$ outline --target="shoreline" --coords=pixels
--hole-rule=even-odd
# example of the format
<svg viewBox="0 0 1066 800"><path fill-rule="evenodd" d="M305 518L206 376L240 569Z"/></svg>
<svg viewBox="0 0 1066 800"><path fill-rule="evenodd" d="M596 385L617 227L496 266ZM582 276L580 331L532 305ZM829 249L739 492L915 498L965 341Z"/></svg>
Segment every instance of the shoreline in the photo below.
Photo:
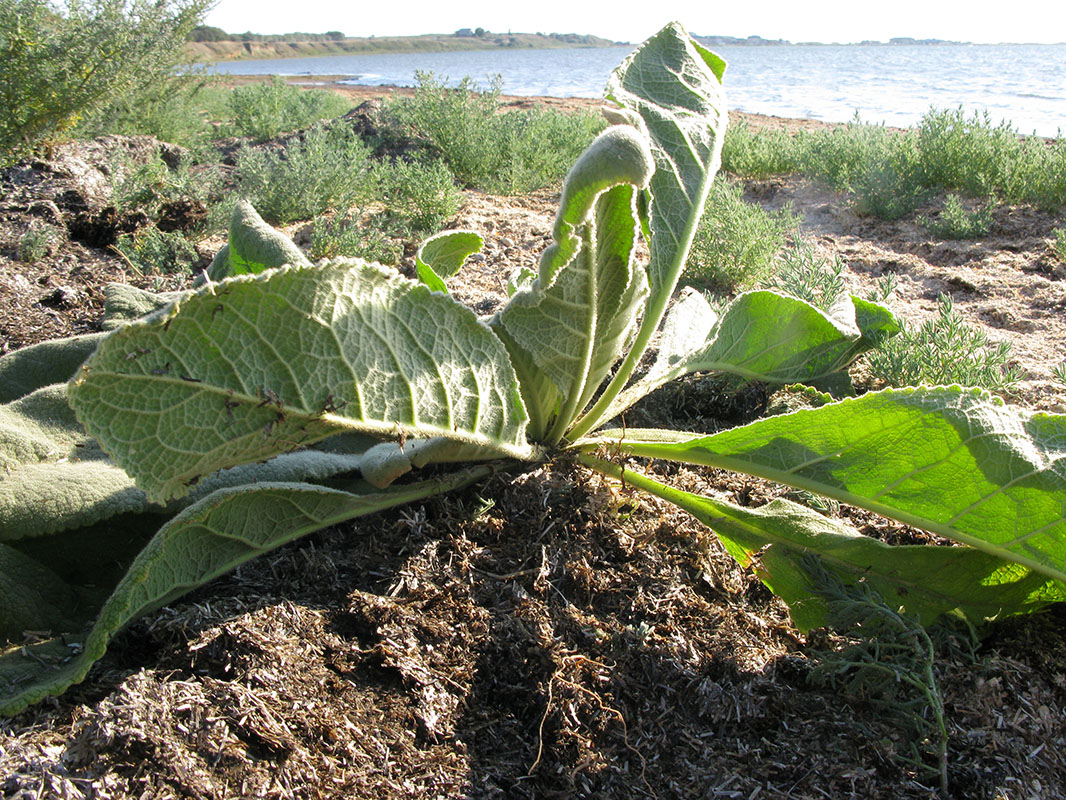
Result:
<svg viewBox="0 0 1066 800"><path fill-rule="evenodd" d="M304 76L281 76L288 84L310 89L324 89L349 98L357 105L368 100L383 100L395 97L413 96L416 87L391 85L362 85L341 83L351 76L341 75L326 75ZM501 94L500 99L503 107L510 110L520 110L539 107L563 111L596 111L605 104L603 98L561 97L538 95L534 96ZM731 124L742 122L757 128L781 129L792 134L800 130L832 129L848 123L812 119L784 117L768 114L731 110L729 114ZM228 74L221 76L225 85L243 85L270 80L274 75L243 75Z"/></svg>

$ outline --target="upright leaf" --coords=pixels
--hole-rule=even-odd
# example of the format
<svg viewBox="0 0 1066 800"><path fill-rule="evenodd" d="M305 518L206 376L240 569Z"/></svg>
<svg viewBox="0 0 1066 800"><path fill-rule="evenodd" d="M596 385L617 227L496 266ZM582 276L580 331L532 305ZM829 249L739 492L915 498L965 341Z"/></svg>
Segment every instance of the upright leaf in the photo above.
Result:
<svg viewBox="0 0 1066 800"><path fill-rule="evenodd" d="M1001 559L1013 561L1059 581L1066 581L1066 417L1013 409L983 390L954 387L933 387L884 391L766 419L706 437L676 432L631 430L604 434L588 443L588 449L610 441L623 454L702 464L747 473L829 496L972 546Z"/></svg>
<svg viewBox="0 0 1066 800"><path fill-rule="evenodd" d="M485 447L500 456L530 457L524 435L526 417L505 348L468 308L379 267L352 259L313 268L286 267L256 277L244 276L202 289L161 316L124 327L108 336L69 387L70 402L82 424L155 501L184 495L197 480L221 468L261 460L346 430L402 439L440 437Z"/></svg>
<svg viewBox="0 0 1066 800"><path fill-rule="evenodd" d="M638 223L634 191L647 184L652 166L646 140L632 127L617 126L602 133L577 162L567 178L554 229L554 242L543 255L537 279L517 291L492 324L502 329L519 371L546 375L554 384L563 400L557 417L564 426L586 402L620 355L641 310L646 293L646 277L634 260ZM527 397L534 393L527 378L523 387Z"/></svg>
<svg viewBox="0 0 1066 800"><path fill-rule="evenodd" d="M245 274L258 274L268 269L288 265L310 265L309 261L291 239L267 224L248 201L240 199L234 208L230 223L228 244L221 249L207 270L207 275L211 280L218 281L228 277Z"/></svg>
<svg viewBox="0 0 1066 800"><path fill-rule="evenodd" d="M691 39L679 23L671 23L628 56L608 80L606 98L640 116L651 138L656 170L650 186L651 203L649 212L651 235L648 271L652 299L671 294L675 286L711 184L720 164L720 156L728 117L722 82L726 62Z"/></svg>
<svg viewBox="0 0 1066 800"><path fill-rule="evenodd" d="M632 53L613 73L607 85L607 98L623 107L623 117L638 120L650 138L656 168L650 183L647 228L650 259L647 268L650 293L641 324L620 367L596 404L579 420L569 435L573 440L609 418L608 409L628 381L660 323L681 272L714 177L718 169L728 117L722 84L725 62L692 40L678 23L671 23Z"/></svg>

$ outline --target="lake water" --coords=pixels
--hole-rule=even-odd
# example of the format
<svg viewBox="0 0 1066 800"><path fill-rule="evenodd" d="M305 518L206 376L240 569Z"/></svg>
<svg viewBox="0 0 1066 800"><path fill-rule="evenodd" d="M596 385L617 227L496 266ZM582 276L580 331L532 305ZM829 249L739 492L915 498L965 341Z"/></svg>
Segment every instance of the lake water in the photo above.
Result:
<svg viewBox="0 0 1066 800"><path fill-rule="evenodd" d="M713 48L730 63L725 78L730 108L743 111L832 122L848 121L857 114L865 121L900 126L914 125L930 107L988 111L994 122L1009 121L1021 132L1050 136L1066 131L1066 44L1052 45L983 45L891 46L843 45L728 47ZM624 47L589 49L485 51L405 54L344 55L272 60L229 62L213 65L216 72L233 74L348 75L347 83L370 85L416 85L415 70L430 71L456 80L466 75L487 83L487 76L501 74L504 93L523 96L600 97L609 73L632 48Z"/></svg>

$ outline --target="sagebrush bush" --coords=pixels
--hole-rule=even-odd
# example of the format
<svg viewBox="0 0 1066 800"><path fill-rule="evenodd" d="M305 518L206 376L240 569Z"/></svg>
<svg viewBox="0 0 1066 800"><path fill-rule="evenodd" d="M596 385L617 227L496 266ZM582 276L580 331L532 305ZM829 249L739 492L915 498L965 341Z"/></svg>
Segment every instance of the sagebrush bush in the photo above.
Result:
<svg viewBox="0 0 1066 800"><path fill-rule="evenodd" d="M20 260L25 263L32 264L51 254L59 243L65 238L65 230L35 219L30 224L27 230L19 237L18 250Z"/></svg>
<svg viewBox="0 0 1066 800"><path fill-rule="evenodd" d="M952 193L945 198L944 203L936 217L921 216L917 219L919 223L933 234L941 238L954 240L979 238L988 234L992 224L992 205L983 203L972 209L966 207L959 195Z"/></svg>
<svg viewBox="0 0 1066 800"><path fill-rule="evenodd" d="M969 325L954 308L951 297L941 293L938 304L938 316L915 327L904 322L900 333L882 342L880 346L867 354L867 362L873 375L892 386L941 385L957 384L982 387L994 392L1009 393L1021 378L1019 371L1011 364L1012 348L1009 342L991 343L984 332Z"/></svg>
<svg viewBox="0 0 1066 800"><path fill-rule="evenodd" d="M142 163L138 164L123 156L115 158L108 167L114 178L112 189L112 201L120 212L142 211L152 222L157 222L165 207L184 202L193 207L206 208L222 183L218 165L198 162L193 155L187 153L171 168L158 153Z"/></svg>
<svg viewBox="0 0 1066 800"><path fill-rule="evenodd" d="M759 205L745 201L741 187L723 179L713 183L704 214L700 220L685 269L686 279L696 285L716 293L729 293L751 287L771 271L775 258L784 246L788 236L798 226L798 217L788 208L775 212L767 212Z"/></svg>
<svg viewBox="0 0 1066 800"><path fill-rule="evenodd" d="M227 100L229 112L232 116L231 129L236 135L250 137L259 143L285 133L309 127L317 122L341 116L350 109L351 104L341 96L322 89L306 89L288 85L282 77L274 76L270 82L258 83L236 87L229 93Z"/></svg>
<svg viewBox="0 0 1066 800"><path fill-rule="evenodd" d="M275 224L310 219L331 209L344 212L359 200L364 187L369 149L351 129L342 125L325 126L320 123L287 142L283 148L245 147L238 153L236 171L237 193L251 202L265 220Z"/></svg>
<svg viewBox="0 0 1066 800"><path fill-rule="evenodd" d="M389 220L404 234L421 234L434 233L457 214L462 202L462 194L446 166L437 160L426 163L395 160L376 163L369 171L366 196L372 196L383 204Z"/></svg>
<svg viewBox="0 0 1066 800"><path fill-rule="evenodd" d="M127 262L140 274L168 274L191 271L199 256L195 248L180 231L163 232L151 225L138 230L132 234L124 234L119 237L114 248L126 258Z"/></svg>
<svg viewBox="0 0 1066 800"><path fill-rule="evenodd" d="M166 83L181 59L181 47L210 4L207 0L7 0L0 5L0 140L0 163L32 151L35 147L70 130L84 116L112 102Z"/></svg>
<svg viewBox="0 0 1066 800"><path fill-rule="evenodd" d="M843 275L846 264L838 255L831 259L821 256L809 242L800 242L781 252L772 274L761 281L761 287L779 291L806 301L823 310L827 310L838 300L845 290Z"/></svg>
<svg viewBox="0 0 1066 800"><path fill-rule="evenodd" d="M393 101L389 109L394 118L434 145L443 160L459 181L470 187L501 194L516 194L531 191L562 179L573 162L605 124L599 116L587 113L569 114L539 109L502 112L499 98L500 86L498 77L485 91L467 76L454 89L432 73L417 72L418 85L414 96Z"/></svg>
<svg viewBox="0 0 1066 800"><path fill-rule="evenodd" d="M313 260L341 257L356 257L382 264L393 266L399 265L403 250L402 244L383 230L375 217L369 217L364 223L358 212L317 217L313 224L309 252Z"/></svg>
<svg viewBox="0 0 1066 800"><path fill-rule="evenodd" d="M722 153L722 171L743 178L764 178L771 175L795 172L799 168L798 148L794 139L786 131L765 129L758 131L742 121L727 128Z"/></svg>

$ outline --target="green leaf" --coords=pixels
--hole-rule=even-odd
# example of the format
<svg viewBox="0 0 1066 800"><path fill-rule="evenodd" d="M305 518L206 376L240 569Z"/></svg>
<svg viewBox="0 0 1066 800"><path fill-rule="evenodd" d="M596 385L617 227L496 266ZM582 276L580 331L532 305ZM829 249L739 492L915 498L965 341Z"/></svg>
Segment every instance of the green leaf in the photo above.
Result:
<svg viewBox="0 0 1066 800"><path fill-rule="evenodd" d="M42 387L68 381L105 336L102 332L45 341L18 349L0 358L0 401L5 403L22 397Z"/></svg>
<svg viewBox="0 0 1066 800"><path fill-rule="evenodd" d="M721 81L725 63L690 38L679 24L673 22L634 51L613 73L607 85L607 97L623 108L621 116L637 122L649 135L656 168L649 186L647 231L650 259L647 268L650 293L638 331L627 349L627 355L597 402L572 429L570 439L576 439L610 417L608 410L633 373L661 320L679 278L714 177L718 169L728 117Z"/></svg>
<svg viewBox="0 0 1066 800"><path fill-rule="evenodd" d="M266 483L216 491L166 523L137 556L104 605L87 636L76 631L26 647L11 647L0 656L0 715L11 715L84 679L90 668L105 652L108 642L120 629L139 616L160 607L250 559L311 532L341 522L462 487L489 474L487 466L443 478L377 491L351 492L300 483Z"/></svg>
<svg viewBox="0 0 1066 800"><path fill-rule="evenodd" d="M101 326L105 331L109 331L134 320L143 317L187 296L187 291L156 293L121 283L111 283L104 288L105 298L104 316ZM60 380L68 380L72 373Z"/></svg>
<svg viewBox="0 0 1066 800"><path fill-rule="evenodd" d="M650 185L651 256L648 269L652 298L673 292L711 184L720 164L720 154L728 118L722 83L724 61L695 42L678 23L671 23L628 56L608 80L606 98L640 116L651 138L656 170Z"/></svg>
<svg viewBox="0 0 1066 800"><path fill-rule="evenodd" d="M120 515L157 511L125 471L111 462L95 440L88 436L67 402L65 383L45 388L0 407L0 467L6 476L0 483L0 543L44 536L88 525ZM234 467L200 482L185 501L171 503L167 510L174 514L190 502L220 488L261 481L319 481L344 472L353 472L362 469L363 453L374 441L355 447L339 447L339 442L328 440L321 445L331 447L330 453L311 450L283 454L265 462ZM100 547L112 547L104 540Z"/></svg>
<svg viewBox="0 0 1066 800"><path fill-rule="evenodd" d="M882 391L812 409L795 411L708 436L662 431L605 432L582 446L587 450L608 442L622 454L680 461L734 470L819 493L967 544L1001 559L1013 561L1059 581L1066 581L1066 417L1013 409L984 390L936 387Z"/></svg>
<svg viewBox="0 0 1066 800"><path fill-rule="evenodd" d="M209 285L159 316L121 328L106 338L69 387L69 398L79 420L153 500L163 501L186 494L193 483L218 469L265 459L347 430L398 439L441 437L484 447L503 457L531 457L524 436L526 418L513 371L503 346L469 309L383 268L353 259L308 268L290 267Z"/></svg>
<svg viewBox="0 0 1066 800"><path fill-rule="evenodd" d="M219 281L228 277L245 274L259 274L266 270L286 265L310 265L309 261L291 239L267 224L247 200L239 200L234 209L230 224L228 244L221 250L208 269L207 274L212 281Z"/></svg>
<svg viewBox="0 0 1066 800"><path fill-rule="evenodd" d="M585 404L621 354L641 310L646 293L646 278L634 259L639 222L635 202L635 189L645 185L651 174L652 163L645 139L632 127L617 126L604 131L586 151L568 175L554 229L554 242L543 254L537 279L517 291L492 323L505 329L513 360L526 366L527 371L543 373L552 380L563 399L557 425L562 429ZM522 386L527 397L533 393L528 385Z"/></svg>
<svg viewBox="0 0 1066 800"><path fill-rule="evenodd" d="M864 536L840 521L827 518L810 509L781 498L755 509L741 507L720 499L683 492L664 485L644 475L598 459L582 457L585 463L680 506L713 530L733 557L744 566L753 566L760 578L789 605L794 624L802 630L830 624L827 605L803 564L805 555L816 554L827 569L848 584L864 581L894 607L928 625L944 614L958 612L975 625L1006 614L1027 613L1066 599L1066 585L1024 567L970 547L892 546Z"/></svg>
<svg viewBox="0 0 1066 800"><path fill-rule="evenodd" d="M416 268L418 279L432 290L447 293L447 287L444 280L457 272L469 256L480 251L484 245L484 240L477 232L461 230L440 232L426 240L420 247L416 256Z"/></svg>
<svg viewBox="0 0 1066 800"><path fill-rule="evenodd" d="M611 410L611 416L616 415L653 390L681 376L695 372L723 372L770 383L799 382L813 384L844 369L879 340L876 336L895 331L895 320L887 309L848 297L829 314L800 299L770 291L755 291L739 295L721 313L702 346L681 354L672 339L668 340L667 364L661 356L648 374L621 394ZM685 315L675 325L687 323L687 336L693 337L707 319L698 302L692 297L678 312ZM863 303L865 332L857 325L856 312L859 302ZM691 337L683 343L691 347Z"/></svg>

